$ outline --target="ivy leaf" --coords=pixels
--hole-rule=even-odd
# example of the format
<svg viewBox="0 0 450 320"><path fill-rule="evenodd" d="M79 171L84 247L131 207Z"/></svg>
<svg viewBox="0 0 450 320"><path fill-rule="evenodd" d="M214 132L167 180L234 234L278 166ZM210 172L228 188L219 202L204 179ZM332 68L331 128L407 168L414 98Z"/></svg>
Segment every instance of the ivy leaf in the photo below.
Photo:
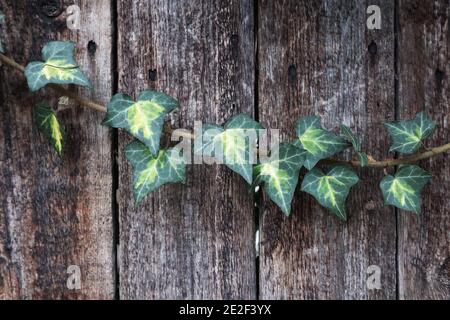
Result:
<svg viewBox="0 0 450 320"><path fill-rule="evenodd" d="M245 114L238 114L227 121L223 128L219 126L211 124L202 125L202 136L196 138L194 152L197 155L213 155L217 162L225 164L232 170L240 175L250 184L252 183L253 159L253 148L256 142L258 135L257 129L263 129L260 124Z"/></svg>
<svg viewBox="0 0 450 320"><path fill-rule="evenodd" d="M42 55L44 62L32 62L28 64L25 70L25 75L27 79L28 85L31 91L36 91L50 83L57 84L74 84L83 86L92 87L91 83L89 81L79 68L74 57L75 43L62 41L53 41L46 44L42 50Z"/></svg>
<svg viewBox="0 0 450 320"><path fill-rule="evenodd" d="M355 151L361 151L361 145L359 139L354 135L350 129L350 128L343 124L342 124L340 128L341 130L341 134L347 141L351 143Z"/></svg>
<svg viewBox="0 0 450 320"><path fill-rule="evenodd" d="M160 144L160 139L163 128L165 116L179 105L177 101L171 97L163 93L147 90L140 93L136 102L132 100L130 96L120 93L113 96L107 107L107 113L102 124L115 128L122 128L126 130L136 138L145 144L150 150L153 155L157 155Z"/></svg>
<svg viewBox="0 0 450 320"><path fill-rule="evenodd" d="M361 150L361 145L359 139L354 135L350 129L350 128L345 125L341 124L341 134L344 138L347 141L352 144L352 146L356 153L357 154L360 165L362 167L366 166L368 163L368 156L364 153Z"/></svg>
<svg viewBox="0 0 450 320"><path fill-rule="evenodd" d="M267 162L255 166L253 173L254 178L253 187L262 183L264 183L264 188L269 197L286 215L290 214L292 200L298 181L299 172L305 160L306 151L302 150L291 144L281 144L276 148L272 149L270 156Z"/></svg>
<svg viewBox="0 0 450 320"><path fill-rule="evenodd" d="M39 129L49 140L51 144L57 153L61 156L62 152L65 138L65 130L64 126L58 119L55 112L50 107L43 105L39 105L35 107L34 114L34 118L35 122Z"/></svg>
<svg viewBox="0 0 450 320"><path fill-rule="evenodd" d="M408 154L416 152L422 145L423 140L430 136L433 132L436 124L429 118L425 112L421 112L416 115L414 119L410 120L385 123L384 125L387 129L392 139L392 145L389 151L397 151L404 154Z"/></svg>
<svg viewBox="0 0 450 320"><path fill-rule="evenodd" d="M185 160L181 153L182 149L176 147L165 150L159 150L156 158L146 146L136 139L125 147L125 156L131 164L133 168L133 192L135 200L137 206L147 194L161 186L168 183L185 182Z"/></svg>
<svg viewBox="0 0 450 320"><path fill-rule="evenodd" d="M298 120L296 127L296 131L298 135L298 139L295 143L295 145L307 151L306 155L305 166L309 171L322 159L327 158L345 149L348 145L343 138L335 135L334 134L323 129L321 125L321 119L317 116L306 116Z"/></svg>
<svg viewBox="0 0 450 320"><path fill-rule="evenodd" d="M398 208L417 213L420 213L421 207L421 193L424 186L431 179L431 174L416 165L407 165L405 166L401 166L394 176L389 175L383 178L380 184L384 199L385 204L394 206Z"/></svg>
<svg viewBox="0 0 450 320"><path fill-rule="evenodd" d="M333 166L325 174L322 170L315 168L306 174L301 186L301 190L310 194L324 207L328 209L335 214L341 219L345 221L347 218L345 207L345 202L351 187L355 185L359 180L359 179L355 172L346 166Z"/></svg>
<svg viewBox="0 0 450 320"><path fill-rule="evenodd" d="M4 23L5 19L5 17L2 11L0 11L0 25L2 25ZM0 37L0 53L4 53L4 51L5 53L4 48Z"/></svg>

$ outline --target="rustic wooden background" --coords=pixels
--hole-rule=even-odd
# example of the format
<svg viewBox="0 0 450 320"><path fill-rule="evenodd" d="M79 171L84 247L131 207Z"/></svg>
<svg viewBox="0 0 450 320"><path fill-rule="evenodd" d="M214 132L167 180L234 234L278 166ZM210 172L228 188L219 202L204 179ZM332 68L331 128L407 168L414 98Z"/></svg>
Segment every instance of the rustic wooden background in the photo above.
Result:
<svg viewBox="0 0 450 320"><path fill-rule="evenodd" d="M421 163L435 175L424 194L423 213L419 216L384 206L378 184L384 173L379 170L360 170L361 184L351 192L348 207L351 218L344 224L321 208L312 197L297 191L291 217L286 217L261 194L251 197L244 180L223 166L188 166L186 186L168 185L149 196L137 210L131 196L131 170L121 151L130 139L127 134L99 126L102 115L70 103L61 105L53 93L29 94L22 74L0 65L0 298L133 299L223 298L230 299L450 299L450 155L444 155ZM181 108L169 117L173 127L193 128L194 120L222 123L236 113L245 112L269 127L282 129L284 138L293 138L294 122L299 116L314 113L322 116L326 127L334 129L343 121L361 136L364 148L376 158L388 157L389 140L381 122L410 117L424 108L439 125L428 145L437 145L449 141L450 59L450 0L307 0L268 1L245 0L58 1L0 0L0 8L7 16L1 34L10 55L23 65L40 57L40 49L47 40L76 40L78 59L96 88L82 93L105 104L115 91L135 94L146 87L164 91L181 101ZM45 98L57 105L69 131L67 154L61 159L55 155L32 122L32 106ZM80 30L67 29L65 8L75 3L82 9ZM379 5L382 16L382 30L367 30L368 5ZM73 291L67 287L69 265L80 266L82 289ZM366 284L368 266L381 267L381 289L369 289ZM260 242L255 245L255 231L260 230Z"/></svg>

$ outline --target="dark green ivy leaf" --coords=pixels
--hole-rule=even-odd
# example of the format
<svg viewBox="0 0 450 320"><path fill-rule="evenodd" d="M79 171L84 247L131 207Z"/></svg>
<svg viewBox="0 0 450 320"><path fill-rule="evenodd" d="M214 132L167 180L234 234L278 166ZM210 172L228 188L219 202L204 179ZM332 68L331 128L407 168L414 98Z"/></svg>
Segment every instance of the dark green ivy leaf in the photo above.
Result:
<svg viewBox="0 0 450 320"><path fill-rule="evenodd" d="M368 163L368 158L366 154L361 151L361 145L359 140L351 131L348 127L342 124L341 127L341 134L344 138L346 140L350 143L352 144L353 148L357 155L360 163L360 166L363 167L367 165Z"/></svg>
<svg viewBox="0 0 450 320"><path fill-rule="evenodd" d="M284 143L273 149L272 150L268 161L255 166L253 173L254 178L253 187L257 185L264 184L264 189L272 201L277 204L280 209L287 215L289 215L291 208L291 204L298 181L299 172L304 162L306 151L302 150L291 144Z"/></svg>
<svg viewBox="0 0 450 320"><path fill-rule="evenodd" d="M422 145L423 141L433 133L436 124L429 118L425 112L419 112L414 119L410 120L385 123L384 125L387 129L392 139L392 145L389 151L396 151L405 154L415 153Z"/></svg>
<svg viewBox="0 0 450 320"><path fill-rule="evenodd" d="M258 129L263 129L260 124L245 114L238 114L227 121L223 128L217 125L211 124L206 124L202 126L203 133L201 137L196 137L194 152L197 155L209 155L214 156L217 161L224 164L240 175L250 184L252 183L252 174L254 159L253 150L255 146L258 135Z"/></svg>
<svg viewBox="0 0 450 320"><path fill-rule="evenodd" d="M424 186L431 179L431 174L416 165L406 165L400 167L395 176L387 175L389 176L384 177L380 184L384 199L385 204L394 206L398 208L417 213L420 213L421 207L421 193Z"/></svg>
<svg viewBox="0 0 450 320"><path fill-rule="evenodd" d="M144 144L136 140L125 146L125 156L131 164L133 168L133 192L136 204L137 206L146 195L163 185L168 183L185 182L185 160L182 154L182 149L176 147L165 150L159 150L156 158L152 153Z"/></svg>
<svg viewBox="0 0 450 320"><path fill-rule="evenodd" d="M321 118L317 116L307 116L299 119L297 123L296 130L299 139L295 141L295 145L302 149L307 151L306 155L305 166L309 171L321 160L332 156L348 147L348 143L343 138L323 129L321 125Z"/></svg>
<svg viewBox="0 0 450 320"><path fill-rule="evenodd" d="M324 207L329 209L341 219L345 221L347 218L345 207L345 202L351 187L355 185L359 180L359 179L355 172L346 166L334 166L325 172L317 168L315 168L307 173L302 183L301 190L310 194Z"/></svg>
<svg viewBox="0 0 450 320"><path fill-rule="evenodd" d="M122 128L126 130L136 138L141 141L149 148L153 155L157 155L160 145L160 139L163 128L165 118L167 114L179 106L178 102L173 98L164 93L148 90L140 92L136 102L128 95L120 93L113 96L107 107L107 113L102 124L115 128Z"/></svg>
<svg viewBox="0 0 450 320"><path fill-rule="evenodd" d="M73 84L91 87L92 85L79 68L74 57L75 44L73 42L57 41L53 41L46 44L42 50L42 55L44 62L32 62L28 64L25 70L25 75L27 79L28 85L31 91L36 91L50 83L55 84Z"/></svg>
<svg viewBox="0 0 450 320"><path fill-rule="evenodd" d="M58 119L53 109L47 106L43 105L37 105L34 110L34 118L35 122L39 129L46 136L57 153L60 155L62 154L64 144L65 136L65 130L64 126Z"/></svg>

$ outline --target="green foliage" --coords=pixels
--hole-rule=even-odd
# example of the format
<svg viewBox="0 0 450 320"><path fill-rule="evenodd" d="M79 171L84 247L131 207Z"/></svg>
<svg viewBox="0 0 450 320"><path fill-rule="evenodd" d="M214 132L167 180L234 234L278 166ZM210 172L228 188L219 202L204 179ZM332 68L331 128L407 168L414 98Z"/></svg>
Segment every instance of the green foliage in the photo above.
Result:
<svg viewBox="0 0 450 320"><path fill-rule="evenodd" d="M422 146L423 140L430 136L433 132L436 124L429 118L425 112L419 112L414 119L410 120L386 123L384 124L392 138L392 145L389 151L397 151L404 154L409 154L417 151Z"/></svg>
<svg viewBox="0 0 450 320"><path fill-rule="evenodd" d="M280 144L277 148L273 148L268 161L255 166L253 174L254 178L253 186L264 184L264 188L270 199L276 203L285 214L289 215L291 208L291 204L298 181L299 172L305 160L306 151L302 150L291 144Z"/></svg>
<svg viewBox="0 0 450 320"><path fill-rule="evenodd" d="M369 165L368 157L362 150L360 141L347 126L341 124L341 135L338 136L322 128L320 116L308 116L300 118L296 125L297 140L292 143L282 143L271 150L269 159L253 166L255 156L253 152L261 125L246 115L240 114L228 120L223 127L215 124L203 125L202 135L195 137L194 150L195 155L209 156L226 165L245 179L253 188L261 184L269 197L286 215L289 215L294 194L298 182L300 169L303 165L310 171L306 174L301 186L301 190L310 194L322 205L343 220L347 219L345 202L350 190L360 180L355 172L347 166L339 165L332 166L324 171L315 167L320 160L328 158L340 152L351 145L356 153L362 167ZM136 204L140 203L147 194L168 183L185 182L185 170L186 162L181 149L177 147L160 150L160 140L166 115L178 107L178 102L173 98L163 93L147 90L140 93L136 101L129 96L121 93L114 95L108 105L107 112L102 124L115 128L123 128L137 139L125 147L125 156L133 168L133 192ZM46 44L42 50L43 62L30 62L24 71L30 91L35 91L49 84L75 84L85 86L92 86L81 71L74 57L75 44L71 42L54 41ZM419 213L421 205L421 191L432 175L415 165L406 165L401 167L394 176L388 175L381 181L380 186L386 204L402 209ZM413 120L384 123L393 141L390 150L406 154L416 152L423 145L423 140L432 135L436 124L423 112L419 112ZM36 124L49 140L57 153L61 156L64 146L65 128L51 108L40 104L34 111L34 117ZM5 17L0 10L0 25ZM0 53L4 50L0 40Z"/></svg>
<svg viewBox="0 0 450 320"><path fill-rule="evenodd" d="M341 127L341 134L344 138L347 141L352 144L352 146L358 157L359 163L360 161L360 166L363 167L367 165L368 163L368 158L366 154L361 151L361 145L359 140L351 131L348 127L342 124Z"/></svg>
<svg viewBox="0 0 450 320"><path fill-rule="evenodd" d="M159 150L156 158L152 153L144 144L136 140L125 146L125 156L131 164L133 168L133 192L136 204L137 206L146 195L163 185L168 183L185 182L185 160L182 154L182 150L177 147L165 150Z"/></svg>
<svg viewBox="0 0 450 320"><path fill-rule="evenodd" d="M25 70L25 75L27 79L28 85L31 91L36 91L50 83L57 84L73 84L91 87L91 84L79 68L74 57L75 44L73 42L53 41L45 45L42 51L42 55L44 62L32 62L28 64Z"/></svg>
<svg viewBox="0 0 450 320"><path fill-rule="evenodd" d="M178 102L171 97L163 93L147 90L140 93L136 102L128 95L119 93L113 96L107 108L107 113L102 124L115 128L123 128L136 138L145 144L150 150L153 155L157 155L160 145L160 139L166 115L179 106Z"/></svg>
<svg viewBox="0 0 450 320"><path fill-rule="evenodd" d="M355 172L346 166L334 166L325 172L317 168L312 169L311 171L307 173L302 183L301 190L310 194L323 206L331 211L341 219L345 221L347 218L345 207L345 202L351 187L355 185L359 180L359 179Z"/></svg>
<svg viewBox="0 0 450 320"><path fill-rule="evenodd" d="M45 105L37 105L34 110L34 119L36 124L41 132L46 136L57 153L60 155L62 154L64 144L65 136L65 127L58 119L55 112L49 107Z"/></svg>
<svg viewBox="0 0 450 320"><path fill-rule="evenodd" d="M431 174L430 174L418 166L414 165L406 165L400 167L395 176L387 175L389 176L384 177L380 184L384 199L385 204L392 205L398 208L417 213L420 213L421 207L421 193L424 186L431 179Z"/></svg>
<svg viewBox="0 0 450 320"><path fill-rule="evenodd" d="M298 120L296 127L296 131L298 136L298 140L296 140L295 145L306 151L305 167L310 170L321 160L332 156L348 147L348 143L341 137L334 135L334 134L323 129L321 125L321 119L317 116L306 116Z"/></svg>
<svg viewBox="0 0 450 320"><path fill-rule="evenodd" d="M238 114L227 121L223 128L213 124L207 124L202 126L202 136L196 138L194 152L197 155L210 155L214 156L217 162L226 165L232 170L241 175L250 185L252 182L252 174L254 159L253 151L256 146L256 142L258 135L258 129L262 129L261 125L245 114Z"/></svg>

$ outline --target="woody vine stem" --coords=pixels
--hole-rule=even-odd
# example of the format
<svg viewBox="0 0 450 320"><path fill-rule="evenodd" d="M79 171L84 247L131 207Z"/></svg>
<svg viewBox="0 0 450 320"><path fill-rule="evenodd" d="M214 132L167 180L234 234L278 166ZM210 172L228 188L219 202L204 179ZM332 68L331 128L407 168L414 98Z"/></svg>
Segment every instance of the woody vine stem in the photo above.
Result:
<svg viewBox="0 0 450 320"><path fill-rule="evenodd" d="M371 157L369 157L366 167L378 168L382 168L414 163L450 151L450 143L432 148L422 152L416 153L412 155L396 159L392 158L383 160L376 160ZM106 113L108 109L103 105L95 102L79 95L74 92L67 89L60 85L54 84L49 84L48 86L59 93L72 99L81 105L99 112ZM12 59L0 53L0 61L9 66L23 73L25 71L25 67L19 64ZM356 167L360 166L360 162L357 160L348 161L336 159L328 159L320 161L323 163L334 163L350 165ZM195 139L192 134L184 132L180 132L176 135L189 139ZM169 134L173 131L169 129L165 132Z"/></svg>

